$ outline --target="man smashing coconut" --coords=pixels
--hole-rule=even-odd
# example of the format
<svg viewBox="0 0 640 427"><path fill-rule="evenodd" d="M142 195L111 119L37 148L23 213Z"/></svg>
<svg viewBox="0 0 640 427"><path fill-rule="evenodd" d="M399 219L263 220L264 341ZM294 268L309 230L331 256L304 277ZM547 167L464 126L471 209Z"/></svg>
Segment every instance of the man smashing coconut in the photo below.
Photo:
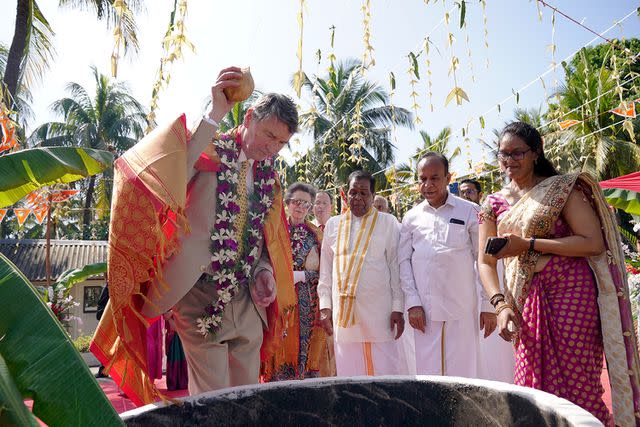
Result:
<svg viewBox="0 0 640 427"><path fill-rule="evenodd" d="M211 109L202 119L191 136L187 137L184 116L167 127L152 132L117 161L110 236L109 271L112 300L94 338L92 349L129 396L138 404L147 403L157 397L157 391L146 377L144 333L147 324L169 309L173 309L176 328L183 343L189 367L189 391L192 395L221 388L258 382L261 357L275 367L297 362L297 329L292 318L296 301L292 280L292 259L284 217L280 182L272 160L298 129L298 117L295 104L289 97L272 93L264 95L248 110L241 125L227 134L217 134L218 124L238 100L246 99L254 88L247 70L231 67L221 71L211 91Z"/></svg>

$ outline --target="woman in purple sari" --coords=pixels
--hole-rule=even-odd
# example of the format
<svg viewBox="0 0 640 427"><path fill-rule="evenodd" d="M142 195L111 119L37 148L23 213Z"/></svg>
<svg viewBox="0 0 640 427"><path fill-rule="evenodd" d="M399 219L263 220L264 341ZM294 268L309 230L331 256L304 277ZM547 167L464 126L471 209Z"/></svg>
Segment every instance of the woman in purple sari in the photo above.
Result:
<svg viewBox="0 0 640 427"><path fill-rule="evenodd" d="M515 384L539 389L567 399L589 411L606 425L609 421L609 412L602 399L603 388L601 382L604 353L606 358L612 391L614 419L617 425L636 425L640 420L640 391L637 347L633 330L624 262L615 222L598 186L587 173L559 175L544 155L542 138L536 129L522 122L508 124L500 135L498 153L500 168L511 181L502 190L487 197L481 211L479 270L481 279L498 316L498 332L503 339L514 342L516 349ZM495 236L507 237L507 244L494 255L484 253L487 239ZM506 294L501 295L496 268L496 259L504 259Z"/></svg>

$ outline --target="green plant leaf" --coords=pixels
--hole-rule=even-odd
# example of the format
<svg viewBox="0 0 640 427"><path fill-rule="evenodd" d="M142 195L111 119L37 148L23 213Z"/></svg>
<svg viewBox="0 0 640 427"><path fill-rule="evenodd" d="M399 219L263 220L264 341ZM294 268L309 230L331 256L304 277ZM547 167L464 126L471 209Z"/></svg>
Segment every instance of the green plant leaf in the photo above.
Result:
<svg viewBox="0 0 640 427"><path fill-rule="evenodd" d="M0 208L14 204L27 194L43 186L59 183L68 183L100 173L113 165L113 154L106 151L73 147L50 147L23 150L9 154L0 157Z"/></svg>
<svg viewBox="0 0 640 427"><path fill-rule="evenodd" d="M122 426L122 422L68 336L51 311L42 301L38 292L21 272L4 255L0 254L0 298L3 308L0 315L0 353L4 358L11 376L22 396L34 398L33 413L50 427L75 425L80 426Z"/></svg>
<svg viewBox="0 0 640 427"><path fill-rule="evenodd" d="M11 376L5 361L0 354L0 425L8 427L20 427L24 426L37 427L40 425L24 403L21 395Z"/></svg>
<svg viewBox="0 0 640 427"><path fill-rule="evenodd" d="M99 263L90 264L78 269L71 269L66 271L61 274L59 279L56 283L55 287L59 287L68 288L73 285L94 276L107 272L107 262L101 262Z"/></svg>
<svg viewBox="0 0 640 427"><path fill-rule="evenodd" d="M480 115L479 120L482 130L483 129L485 128L485 121L482 115L481 117Z"/></svg>
<svg viewBox="0 0 640 427"><path fill-rule="evenodd" d="M392 92L396 87L396 82L394 73L392 72L390 72L389 76L390 80L390 84Z"/></svg>
<svg viewBox="0 0 640 427"><path fill-rule="evenodd" d="M603 191L605 198L609 204L618 209L620 209L632 215L640 215L640 194L630 190L605 188Z"/></svg>
<svg viewBox="0 0 640 427"><path fill-rule="evenodd" d="M466 9L466 5L465 0L462 0L460 4L460 28L464 28L463 27L465 23Z"/></svg>
<svg viewBox="0 0 640 427"><path fill-rule="evenodd" d="M410 51L409 56L412 66L412 70L415 76L418 80L420 79L419 72L418 64L417 59L414 53Z"/></svg>

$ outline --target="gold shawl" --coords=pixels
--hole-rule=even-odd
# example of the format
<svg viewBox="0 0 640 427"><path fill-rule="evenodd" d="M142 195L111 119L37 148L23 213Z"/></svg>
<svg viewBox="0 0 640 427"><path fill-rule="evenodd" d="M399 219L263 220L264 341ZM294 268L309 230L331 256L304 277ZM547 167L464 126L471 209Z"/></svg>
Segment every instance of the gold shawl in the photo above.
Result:
<svg viewBox="0 0 640 427"><path fill-rule="evenodd" d="M110 299L91 343L91 350L130 399L138 406L163 398L147 374L146 357L146 331L150 322L140 312L152 285L168 286L162 279L162 267L168 257L178 250L179 235L190 232L184 213L187 196L187 139L186 120L184 114L169 125L155 129L115 162L115 169L109 241L108 276ZM264 228L266 246L273 266L277 285L277 299L267 310L271 335L265 334L262 352L267 355L279 344L272 342L274 337L282 336L284 330L297 336L297 329L287 327L296 304L291 265L291 252L284 214L280 183L276 179L274 204L267 217ZM297 359L297 352L290 349L282 358L276 360L282 364ZM214 157L213 164L220 163Z"/></svg>
<svg viewBox="0 0 640 427"><path fill-rule="evenodd" d="M634 333L623 252L615 219L610 211L598 184L586 173L554 176L546 179L523 196L502 218L498 226L498 234L513 233L526 238L532 237L545 238L551 237L555 223L561 214L567 200L577 181L579 181L599 217L607 250L599 255L587 258L596 280L598 289L598 302L604 346L612 392L614 418L617 425L630 426L640 421L640 373L636 338ZM517 312L521 314L540 253L528 251L518 256L504 259L508 299L515 305Z"/></svg>

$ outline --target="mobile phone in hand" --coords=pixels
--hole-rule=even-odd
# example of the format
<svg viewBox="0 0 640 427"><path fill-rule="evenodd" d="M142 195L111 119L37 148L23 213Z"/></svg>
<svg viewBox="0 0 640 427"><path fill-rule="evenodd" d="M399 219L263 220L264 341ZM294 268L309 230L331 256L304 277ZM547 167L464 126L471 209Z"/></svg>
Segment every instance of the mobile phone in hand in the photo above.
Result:
<svg viewBox="0 0 640 427"><path fill-rule="evenodd" d="M488 237L485 247L485 254L495 255L508 243L508 239L504 237Z"/></svg>

